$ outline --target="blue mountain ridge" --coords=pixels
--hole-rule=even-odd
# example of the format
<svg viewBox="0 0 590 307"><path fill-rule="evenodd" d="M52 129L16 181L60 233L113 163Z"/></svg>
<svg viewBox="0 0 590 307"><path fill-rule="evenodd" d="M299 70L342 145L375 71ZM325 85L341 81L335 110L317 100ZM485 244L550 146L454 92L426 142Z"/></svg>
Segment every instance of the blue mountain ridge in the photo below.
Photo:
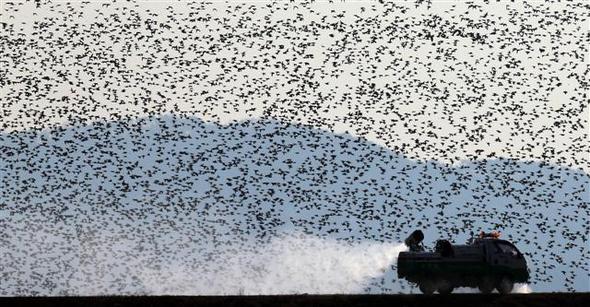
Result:
<svg viewBox="0 0 590 307"><path fill-rule="evenodd" d="M82 280L86 273L75 272L77 266L105 251L88 242L102 238L133 237L138 246L117 250L117 256L127 260L146 253L153 259L200 251L205 257L215 257L215 251L241 245L256 246L285 233L296 232L350 242L401 242L413 229L425 230L427 246L442 237L461 244L473 233L495 229L514 242L526 255L531 271L533 289L541 291L588 291L588 229L590 176L583 171L536 161L522 161L503 158L466 161L453 165L427 160L413 160L362 138L337 134L303 125L264 119L248 120L223 126L192 117L164 115L158 117L132 118L41 130L0 133L1 160L0 223L3 260L0 266L0 295L65 294L73 275ZM133 264L128 267L109 268L107 264L100 272L120 293L133 293ZM367 291L409 291L407 285L397 279L394 268L373 282L377 287ZM189 247L178 238L188 239L194 244Z"/></svg>

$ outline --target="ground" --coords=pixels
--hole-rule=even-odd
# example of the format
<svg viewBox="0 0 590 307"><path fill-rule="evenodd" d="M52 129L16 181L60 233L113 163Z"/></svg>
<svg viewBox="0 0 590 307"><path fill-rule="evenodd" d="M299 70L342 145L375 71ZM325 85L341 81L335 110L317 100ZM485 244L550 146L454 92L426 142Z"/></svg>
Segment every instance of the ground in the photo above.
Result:
<svg viewBox="0 0 590 307"><path fill-rule="evenodd" d="M40 297L0 298L0 306L125 306L238 306L242 307L269 306L374 306L434 306L438 307L451 306L509 306L513 307L522 306L583 306L590 301L590 293L536 293L532 294L517 294L505 295L491 294L487 295L475 294L433 295L429 296L423 295L295 295L273 296L173 296L103 297Z"/></svg>

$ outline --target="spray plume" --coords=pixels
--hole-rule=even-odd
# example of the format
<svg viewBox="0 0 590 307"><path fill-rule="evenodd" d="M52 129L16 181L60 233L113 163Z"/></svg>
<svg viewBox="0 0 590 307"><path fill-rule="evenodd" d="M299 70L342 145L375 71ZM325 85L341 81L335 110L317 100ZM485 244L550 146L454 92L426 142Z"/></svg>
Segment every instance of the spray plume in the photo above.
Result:
<svg viewBox="0 0 590 307"><path fill-rule="evenodd" d="M404 244L373 242L348 243L343 241L296 233L273 238L265 245L246 248L217 250L214 255L201 253L186 255L177 261L155 262L137 257L137 263L121 263L112 255L106 254L99 256L83 269L83 282L73 288L79 289L76 294L88 295L107 294L103 292L98 293L83 285L102 284L101 289L110 289L112 295L124 292L152 295L253 295L292 294L302 293L315 294L362 293L372 279L382 276L394 263L399 252L407 249ZM110 277L101 272L101 267L120 268L114 270L129 272L126 290L109 288Z"/></svg>

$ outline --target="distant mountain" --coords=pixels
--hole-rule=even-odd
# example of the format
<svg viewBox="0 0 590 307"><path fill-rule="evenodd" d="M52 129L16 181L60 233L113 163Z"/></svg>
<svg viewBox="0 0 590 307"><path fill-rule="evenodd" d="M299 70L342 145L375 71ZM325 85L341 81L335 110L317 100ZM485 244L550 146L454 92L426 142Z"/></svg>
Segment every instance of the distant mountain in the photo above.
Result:
<svg viewBox="0 0 590 307"><path fill-rule="evenodd" d="M284 234L298 233L355 243L370 241L401 242L413 229L424 229L428 244L441 237L460 242L466 240L470 232L498 229L525 253L531 269L534 290L588 290L588 229L590 176L582 171L539 162L502 159L467 161L451 166L432 161L417 161L357 137L339 135L305 126L266 120L251 120L223 126L194 118L163 116L58 128L48 131L25 131L0 134L0 223L3 260L0 264L0 295L29 294L73 294L80 285L100 279L112 288L95 292L137 293L135 269L149 267L156 279L165 271L164 260L174 259L185 264L184 268L202 266L209 259L235 252L236 247L252 249ZM372 291L408 291L407 285L394 280L395 272L390 271L383 277L375 279ZM116 267L100 259L115 258Z"/></svg>

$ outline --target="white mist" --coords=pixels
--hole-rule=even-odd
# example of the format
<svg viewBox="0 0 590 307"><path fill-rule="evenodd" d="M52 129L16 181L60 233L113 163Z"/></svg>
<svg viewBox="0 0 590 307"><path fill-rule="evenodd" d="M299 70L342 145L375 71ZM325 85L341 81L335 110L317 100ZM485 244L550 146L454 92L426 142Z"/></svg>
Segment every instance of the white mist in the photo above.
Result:
<svg viewBox="0 0 590 307"><path fill-rule="evenodd" d="M395 261L399 252L406 250L405 244L366 242L351 244L340 241L299 234L278 237L256 250L239 251L234 254L226 254L198 269L190 269L172 264L172 266L154 271L147 270L138 276L143 286L143 293L154 295L238 295L303 294L360 293L371 279L382 275Z"/></svg>

